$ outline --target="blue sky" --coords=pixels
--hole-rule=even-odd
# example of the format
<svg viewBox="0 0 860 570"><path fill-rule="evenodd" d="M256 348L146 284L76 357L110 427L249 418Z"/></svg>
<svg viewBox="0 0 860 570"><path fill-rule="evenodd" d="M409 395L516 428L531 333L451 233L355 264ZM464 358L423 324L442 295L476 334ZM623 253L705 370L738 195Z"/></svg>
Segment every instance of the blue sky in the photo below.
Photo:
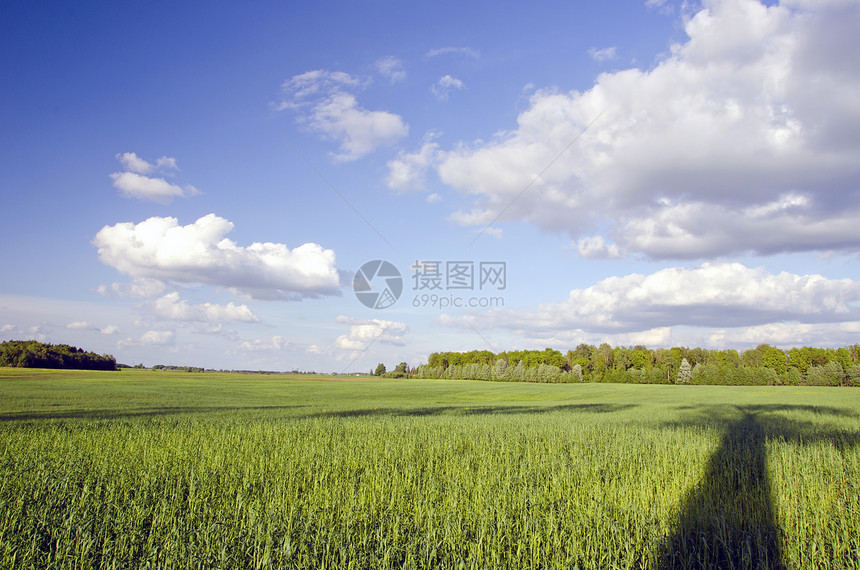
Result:
<svg viewBox="0 0 860 570"><path fill-rule="evenodd" d="M30 338L114 354L120 362L273 370L366 371L381 362L419 364L434 350L574 348L578 343L744 349L765 342L780 346L841 346L857 342L860 331L860 160L859 2L714 0L698 3L650 0L639 2L448 3L263 3L250 7L228 5L5 2L0 10L0 153L0 236L4 244L0 277L0 340ZM364 307L352 292L355 271L375 258L391 261L403 275L403 294L392 307ZM507 280L480 287L480 263L504 262ZM439 289L415 289L415 274L428 275L439 261ZM475 286L459 290L447 268L475 271Z"/></svg>

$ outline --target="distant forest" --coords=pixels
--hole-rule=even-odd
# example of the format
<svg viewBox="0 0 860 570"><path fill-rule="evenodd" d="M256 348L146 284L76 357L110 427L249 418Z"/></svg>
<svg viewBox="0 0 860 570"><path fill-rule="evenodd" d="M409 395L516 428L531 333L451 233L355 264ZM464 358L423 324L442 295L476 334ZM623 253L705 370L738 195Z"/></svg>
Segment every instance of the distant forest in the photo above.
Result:
<svg viewBox="0 0 860 570"><path fill-rule="evenodd" d="M860 386L860 344L836 349L807 347L784 350L765 344L746 351L675 347L668 349L649 349L643 346L615 347L605 344L598 346L581 344L565 354L553 349L502 352L497 354L489 351L431 353L425 365L418 366L414 373L419 378L463 379L497 381L638 383L671 384L827 386Z"/></svg>
<svg viewBox="0 0 860 570"><path fill-rule="evenodd" d="M0 343L0 366L13 367L60 369L102 370L117 370L116 359L111 355L101 355L91 352L86 352L76 347L64 344L53 345L31 340L27 341L7 341Z"/></svg>

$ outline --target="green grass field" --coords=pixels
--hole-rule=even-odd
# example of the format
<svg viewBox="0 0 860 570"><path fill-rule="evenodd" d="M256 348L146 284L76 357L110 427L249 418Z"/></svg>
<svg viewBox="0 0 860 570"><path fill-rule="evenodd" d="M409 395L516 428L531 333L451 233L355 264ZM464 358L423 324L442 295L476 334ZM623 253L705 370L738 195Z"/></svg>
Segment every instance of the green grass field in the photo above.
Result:
<svg viewBox="0 0 860 570"><path fill-rule="evenodd" d="M0 369L0 568L679 568L718 567L857 568L860 558L860 389L580 384L545 385L431 380L370 380L138 371L105 373Z"/></svg>

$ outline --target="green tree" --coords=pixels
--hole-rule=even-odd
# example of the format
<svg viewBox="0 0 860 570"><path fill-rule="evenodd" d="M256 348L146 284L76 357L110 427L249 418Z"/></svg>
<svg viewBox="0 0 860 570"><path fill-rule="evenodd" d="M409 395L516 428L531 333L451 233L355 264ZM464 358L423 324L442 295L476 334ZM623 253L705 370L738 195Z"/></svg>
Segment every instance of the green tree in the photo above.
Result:
<svg viewBox="0 0 860 570"><path fill-rule="evenodd" d="M384 364L379 362L374 372L375 377L376 376L380 376L386 372L386 368Z"/></svg>
<svg viewBox="0 0 860 570"><path fill-rule="evenodd" d="M855 387L860 387L860 365L855 365L847 369L848 382L850 386Z"/></svg>

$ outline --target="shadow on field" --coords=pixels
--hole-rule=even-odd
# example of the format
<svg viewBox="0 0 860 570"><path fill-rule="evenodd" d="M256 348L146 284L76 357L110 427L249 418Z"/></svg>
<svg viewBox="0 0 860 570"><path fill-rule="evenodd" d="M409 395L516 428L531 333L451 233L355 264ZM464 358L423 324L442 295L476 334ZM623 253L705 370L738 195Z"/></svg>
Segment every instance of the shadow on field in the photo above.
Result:
<svg viewBox="0 0 860 570"><path fill-rule="evenodd" d="M161 417L175 415L218 413L236 411L271 411L293 409L305 406L219 406L201 407L189 406L181 407L177 406L150 408L139 410L117 409L67 410L45 411L35 411L0 413L0 422L20 421L18 422L53 420L91 420L124 419L154 417Z"/></svg>
<svg viewBox="0 0 860 570"><path fill-rule="evenodd" d="M784 568L778 523L772 501L773 493L767 468L766 443L770 438L801 443L829 442L841 450L856 446L860 441L860 431L822 430L820 424L786 418L779 412L803 412L840 417L857 417L854 413L839 408L783 405L746 406L684 407L696 415L687 421L671 424L675 427L717 427L726 430L720 446L710 459L703 480L684 497L675 532L660 546L660 568Z"/></svg>
<svg viewBox="0 0 860 570"><path fill-rule="evenodd" d="M132 410L126 409L48 410L0 413L0 422L21 422L55 420L108 420L189 415L199 415L216 413L235 412L292 410L308 407L303 405L280 405L271 406L170 406ZM550 406L489 406L473 407L447 406L404 408L382 408L347 410L334 410L311 413L293 417L315 418L334 417L346 418L355 417L390 416L429 416L445 414L464 415L532 414L563 411L593 413L604 413L620 411L636 406L632 404L570 404Z"/></svg>
<svg viewBox="0 0 860 570"><path fill-rule="evenodd" d="M636 407L635 404L596 404L571 404L548 406L482 406L478 407L446 406L406 408L379 408L369 409L325 411L307 415L304 417L340 417L344 418L355 417L382 416L430 416L446 414L467 416L490 415L536 414L554 412L608 413L622 411Z"/></svg>

